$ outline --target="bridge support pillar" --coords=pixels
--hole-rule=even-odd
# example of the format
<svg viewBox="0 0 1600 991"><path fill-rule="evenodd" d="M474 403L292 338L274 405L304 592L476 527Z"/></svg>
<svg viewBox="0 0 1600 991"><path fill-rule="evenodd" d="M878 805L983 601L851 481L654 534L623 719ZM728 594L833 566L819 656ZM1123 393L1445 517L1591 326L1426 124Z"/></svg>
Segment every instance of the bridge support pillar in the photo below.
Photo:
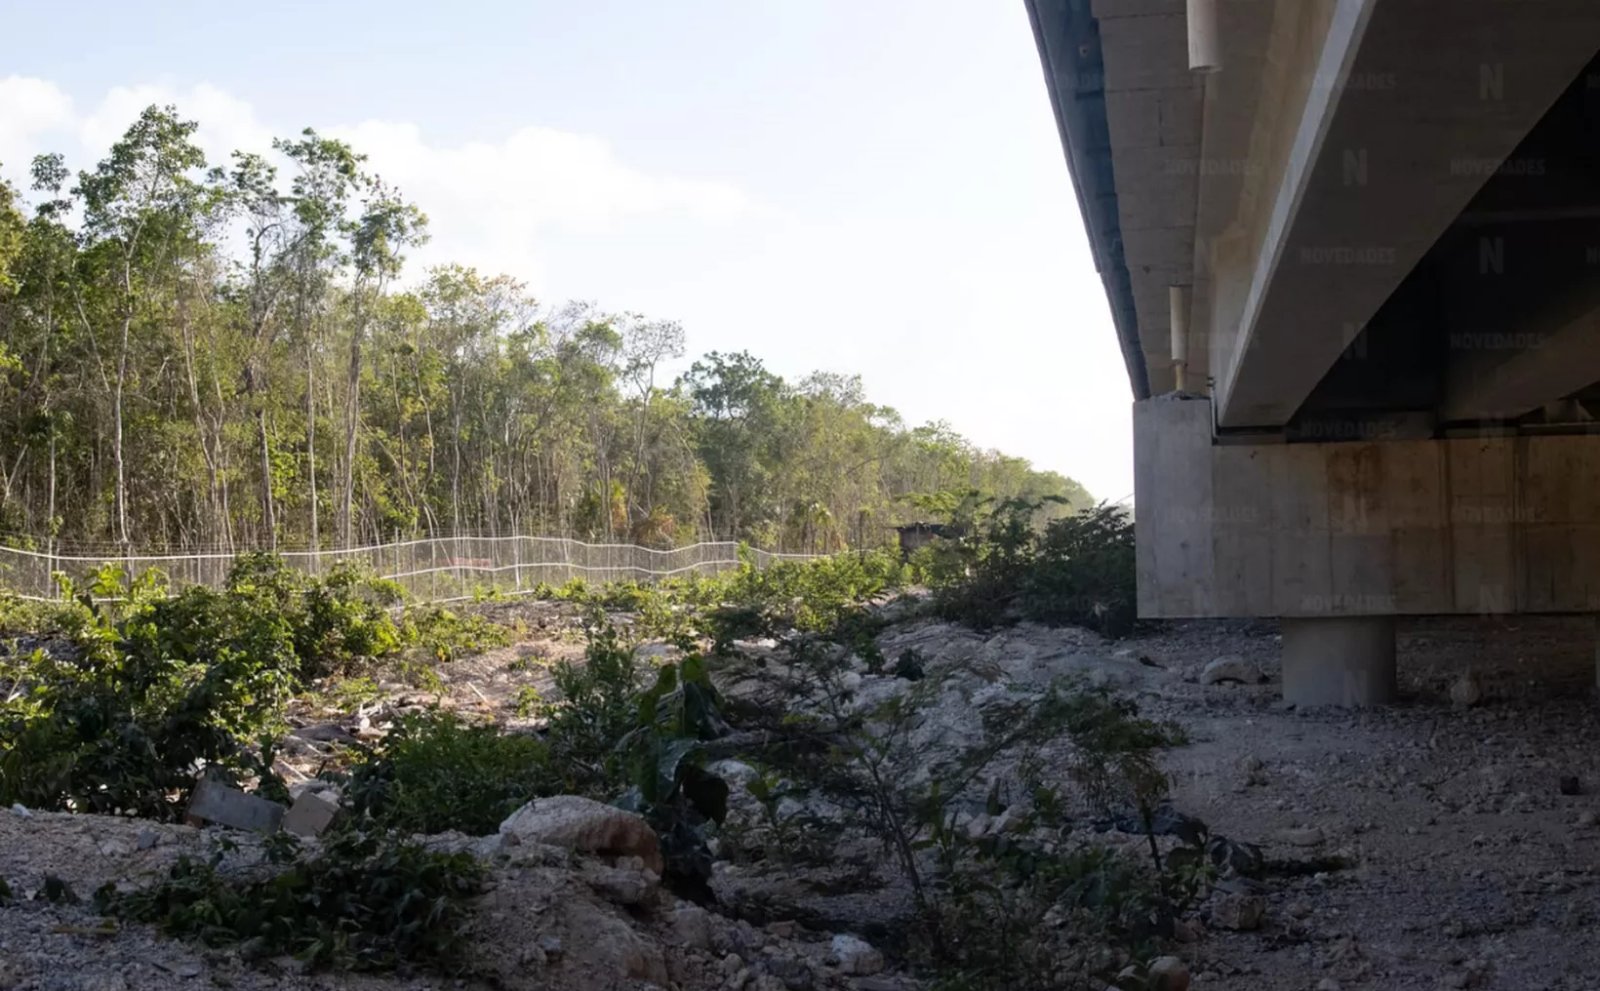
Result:
<svg viewBox="0 0 1600 991"><path fill-rule="evenodd" d="M1594 646L1595 670L1595 690L1597 695L1600 695L1600 613L1593 618L1595 639Z"/></svg>
<svg viewBox="0 0 1600 991"><path fill-rule="evenodd" d="M1387 616L1284 618L1281 623L1283 692L1286 701L1300 706L1357 706L1380 705L1392 702L1397 694L1394 619Z"/></svg>

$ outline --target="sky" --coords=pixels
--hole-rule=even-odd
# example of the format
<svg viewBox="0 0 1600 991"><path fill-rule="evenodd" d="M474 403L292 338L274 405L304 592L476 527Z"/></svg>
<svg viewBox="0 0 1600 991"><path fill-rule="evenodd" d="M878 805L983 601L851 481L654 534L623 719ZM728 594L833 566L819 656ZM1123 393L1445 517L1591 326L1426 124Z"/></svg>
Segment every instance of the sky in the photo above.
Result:
<svg viewBox="0 0 1600 991"><path fill-rule="evenodd" d="M429 216L432 241L407 261L410 272L451 260L517 276L549 304L575 299L683 323L691 355L747 349L788 379L816 370L861 374L869 400L896 408L910 425L942 419L973 441L1074 477L1103 500L1132 494L1131 395L1103 291L1087 244L1022 0L486 0L239 4L78 0L67 23L58 4L15 4L0 42L0 175L22 187L33 154L59 150L74 169L90 167L148 103L171 103L200 125L199 142L215 162L236 148L260 151L308 126L347 140Z"/></svg>

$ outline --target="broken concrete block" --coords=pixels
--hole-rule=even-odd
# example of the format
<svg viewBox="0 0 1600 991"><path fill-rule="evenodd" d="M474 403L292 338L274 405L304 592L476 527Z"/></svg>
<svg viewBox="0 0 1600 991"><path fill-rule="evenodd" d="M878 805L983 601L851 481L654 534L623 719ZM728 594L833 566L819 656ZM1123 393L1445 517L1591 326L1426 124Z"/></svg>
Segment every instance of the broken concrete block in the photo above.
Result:
<svg viewBox="0 0 1600 991"><path fill-rule="evenodd" d="M321 834L333 821L339 810L336 797L323 792L306 790L301 793L282 820L282 828L286 831L303 837L313 837Z"/></svg>
<svg viewBox="0 0 1600 991"><path fill-rule="evenodd" d="M191 798L188 810L189 817L240 829L264 833L271 833L277 831L285 815L285 806L243 792L206 777L196 787Z"/></svg>

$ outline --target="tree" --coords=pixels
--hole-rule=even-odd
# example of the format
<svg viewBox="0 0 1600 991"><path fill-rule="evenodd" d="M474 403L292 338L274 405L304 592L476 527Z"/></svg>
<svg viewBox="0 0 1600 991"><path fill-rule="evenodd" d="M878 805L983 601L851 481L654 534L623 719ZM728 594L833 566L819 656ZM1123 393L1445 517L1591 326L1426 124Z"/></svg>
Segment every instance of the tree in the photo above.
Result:
<svg viewBox="0 0 1600 991"><path fill-rule="evenodd" d="M103 385L111 392L116 537L124 548L130 544L125 448L125 401L132 351L132 331L137 318L150 307L164 270L198 234L199 215L206 205L201 188L191 174L205 166L204 153L190 140L198 124L178 118L175 107L148 107L93 171L80 173L75 193L83 207L82 253L74 300ZM114 345L108 362L105 351Z"/></svg>
<svg viewBox="0 0 1600 991"><path fill-rule="evenodd" d="M58 550L64 545L245 548L483 532L548 533L664 546L730 536L777 549L825 551L892 540L889 524L925 516L941 494L972 491L992 505L1017 497L1055 507L1054 496L1085 507L1089 497L1070 480L972 445L945 425L908 428L892 410L870 403L859 377L824 372L787 382L749 353L709 353L665 386L666 368L686 352L684 328L675 322L586 303L540 305L517 280L448 264L407 279L404 257L427 236L423 213L369 173L357 150L311 131L274 143L275 157L239 152L210 172L193 141L194 125L171 108L147 108L96 167L73 178L59 155L35 160L28 197L0 183L0 536Z"/></svg>

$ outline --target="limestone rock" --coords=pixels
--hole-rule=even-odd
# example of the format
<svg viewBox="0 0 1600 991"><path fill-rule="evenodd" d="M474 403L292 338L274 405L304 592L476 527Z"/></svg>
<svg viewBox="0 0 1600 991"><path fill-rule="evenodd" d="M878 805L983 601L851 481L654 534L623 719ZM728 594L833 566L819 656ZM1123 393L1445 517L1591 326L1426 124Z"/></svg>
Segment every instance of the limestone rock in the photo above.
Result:
<svg viewBox="0 0 1600 991"><path fill-rule="evenodd" d="M839 968L844 974L865 976L880 972L884 966L884 960L881 953L865 941L851 934L838 934L833 937L830 949L830 956L836 961Z"/></svg>
<svg viewBox="0 0 1600 991"><path fill-rule="evenodd" d="M1213 905L1211 911L1211 923L1218 928L1236 931L1253 931L1260 928L1265 916L1266 906L1265 899L1260 896L1237 894L1227 894L1218 899Z"/></svg>
<svg viewBox="0 0 1600 991"><path fill-rule="evenodd" d="M635 661L644 664L658 665L678 661L682 655L681 649L672 644L661 642L647 642L636 645L633 654Z"/></svg>
<svg viewBox="0 0 1600 991"><path fill-rule="evenodd" d="M1231 682L1251 685L1258 684L1266 680L1258 666L1239 655L1230 654L1218 656L1204 666L1200 677L1201 683L1207 685Z"/></svg>
<svg viewBox="0 0 1600 991"><path fill-rule="evenodd" d="M1221 876L1253 878L1261 876L1265 869L1265 861L1261 849L1254 844L1235 841L1219 835L1213 835L1207 840L1206 853L1211 863Z"/></svg>
<svg viewBox="0 0 1600 991"><path fill-rule="evenodd" d="M1261 760L1253 755L1248 755L1239 761L1239 768L1243 776L1243 783L1246 787L1255 786L1265 786L1268 782L1265 766Z"/></svg>
<svg viewBox="0 0 1600 991"><path fill-rule="evenodd" d="M633 907L648 907L654 903L659 893L659 879L656 875L640 870L599 866L585 870L585 878L591 889L614 904Z"/></svg>
<svg viewBox="0 0 1600 991"><path fill-rule="evenodd" d="M1319 845L1326 841L1326 837L1322 829L1318 827L1295 827L1277 830L1273 834L1274 841L1283 844L1299 847L1311 847Z"/></svg>
<svg viewBox="0 0 1600 991"><path fill-rule="evenodd" d="M1161 956L1151 962L1148 968L1149 987L1154 991L1188 991L1190 984L1190 973L1188 967L1180 958L1173 956Z"/></svg>
<svg viewBox="0 0 1600 991"><path fill-rule="evenodd" d="M708 911L692 904L684 903L677 906L670 915L669 923L674 939L678 945L692 949L706 950L711 947L713 940L711 921Z"/></svg>
<svg viewBox="0 0 1600 991"><path fill-rule="evenodd" d="M1482 698L1482 689L1481 682L1476 673L1469 671L1461 675L1450 687L1449 694L1452 702L1455 706L1465 708L1478 705Z"/></svg>
<svg viewBox="0 0 1600 991"><path fill-rule="evenodd" d="M635 856L641 859L645 868L659 875L664 867L658 838L646 821L638 815L579 796L555 796L533 800L516 811L500 825L500 834L522 843L537 843L560 847L578 852L610 857Z"/></svg>

